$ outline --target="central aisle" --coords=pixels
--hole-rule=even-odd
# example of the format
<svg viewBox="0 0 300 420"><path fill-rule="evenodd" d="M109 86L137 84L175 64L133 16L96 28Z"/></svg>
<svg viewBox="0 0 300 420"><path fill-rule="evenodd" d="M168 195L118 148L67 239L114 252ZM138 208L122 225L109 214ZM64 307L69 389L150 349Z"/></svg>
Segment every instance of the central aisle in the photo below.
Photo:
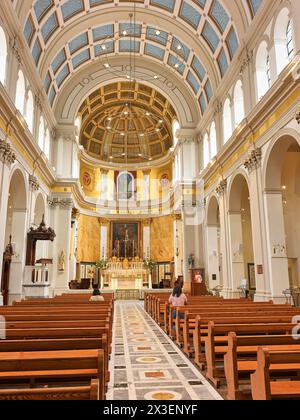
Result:
<svg viewBox="0 0 300 420"><path fill-rule="evenodd" d="M141 302L123 302L117 301L115 307L113 350L110 365L111 379L107 396L107 400L210 400L222 399L216 391L193 365L144 310Z"/></svg>

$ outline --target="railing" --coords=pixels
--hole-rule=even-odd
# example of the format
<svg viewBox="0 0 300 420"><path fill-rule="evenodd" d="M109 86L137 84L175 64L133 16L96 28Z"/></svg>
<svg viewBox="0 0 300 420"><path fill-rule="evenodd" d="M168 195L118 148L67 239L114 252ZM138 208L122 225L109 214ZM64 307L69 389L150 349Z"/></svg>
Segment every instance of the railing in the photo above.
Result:
<svg viewBox="0 0 300 420"><path fill-rule="evenodd" d="M49 275L48 268L44 265L37 265L35 266L25 266L23 287L24 286L28 286L39 285L43 286L45 285L49 286Z"/></svg>

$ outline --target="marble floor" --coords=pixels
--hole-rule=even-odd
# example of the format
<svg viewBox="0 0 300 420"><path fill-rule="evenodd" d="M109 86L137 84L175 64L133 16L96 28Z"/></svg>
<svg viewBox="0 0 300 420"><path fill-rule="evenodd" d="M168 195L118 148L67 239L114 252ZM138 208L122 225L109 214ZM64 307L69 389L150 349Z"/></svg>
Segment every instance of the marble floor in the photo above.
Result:
<svg viewBox="0 0 300 420"><path fill-rule="evenodd" d="M116 301L115 306L115 312L113 342L113 350L110 363L111 381L109 385L107 397L108 400L217 400L222 398L181 351L156 324L143 308L143 304L139 302L124 302Z"/></svg>

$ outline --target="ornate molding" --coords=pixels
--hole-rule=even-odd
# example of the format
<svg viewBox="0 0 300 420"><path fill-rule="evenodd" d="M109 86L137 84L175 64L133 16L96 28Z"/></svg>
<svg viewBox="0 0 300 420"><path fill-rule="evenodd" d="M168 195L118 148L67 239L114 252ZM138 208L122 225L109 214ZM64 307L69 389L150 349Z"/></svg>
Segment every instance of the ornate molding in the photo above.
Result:
<svg viewBox="0 0 300 420"><path fill-rule="evenodd" d="M222 180L219 185L216 189L217 190L215 190L218 195L221 196L225 194L227 190L227 180L225 179L226 180Z"/></svg>
<svg viewBox="0 0 300 420"><path fill-rule="evenodd" d="M219 102L215 105L214 110L214 118L220 114L221 112L222 114L223 107L222 103Z"/></svg>
<svg viewBox="0 0 300 420"><path fill-rule="evenodd" d="M34 191L38 191L40 187L40 185L37 178L33 175L29 175L29 185L31 190Z"/></svg>
<svg viewBox="0 0 300 420"><path fill-rule="evenodd" d="M260 148L256 148L258 149L253 150L250 155L248 159L244 162L244 166L247 170L250 173L260 167L262 158L262 151Z"/></svg>
<svg viewBox="0 0 300 420"><path fill-rule="evenodd" d="M1 140L0 141L0 161L10 167L15 161L16 160L16 156L11 146L8 142Z"/></svg>
<svg viewBox="0 0 300 420"><path fill-rule="evenodd" d="M253 60L253 51L247 51L246 57L245 58L242 62L242 64L240 70L240 74L243 74L244 72L247 68L252 62Z"/></svg>
<svg viewBox="0 0 300 420"><path fill-rule="evenodd" d="M54 208L59 206L60 208L65 209L71 209L74 207L74 203L72 199L70 198L61 199L56 197L52 198L48 197L47 201L50 208Z"/></svg>
<svg viewBox="0 0 300 420"><path fill-rule="evenodd" d="M20 65L22 61L21 56L19 50L19 48L17 44L17 39L15 36L14 38L9 40L9 45L11 50L13 54L17 59Z"/></svg>
<svg viewBox="0 0 300 420"><path fill-rule="evenodd" d="M299 125L300 123L300 109L298 110L297 111L295 117L296 120Z"/></svg>

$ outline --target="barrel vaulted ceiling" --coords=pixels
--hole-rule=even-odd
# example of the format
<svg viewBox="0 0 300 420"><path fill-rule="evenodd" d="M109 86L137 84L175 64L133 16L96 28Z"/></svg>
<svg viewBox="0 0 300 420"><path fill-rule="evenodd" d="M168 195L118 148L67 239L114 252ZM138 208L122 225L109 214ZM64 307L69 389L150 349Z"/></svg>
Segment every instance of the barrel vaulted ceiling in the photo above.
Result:
<svg viewBox="0 0 300 420"><path fill-rule="evenodd" d="M115 56L128 56L133 53L165 65L167 70L174 73L185 83L196 97L202 115L214 95L214 91L228 70L246 32L257 12L263 0L138 0L131 2L120 0L12 0L23 30L24 36L42 80L50 105L54 106L64 85L81 67L97 60L102 64L109 65L109 58ZM136 18L134 26L129 26L129 14L135 2ZM163 16L165 20L165 25L160 24Z"/></svg>

